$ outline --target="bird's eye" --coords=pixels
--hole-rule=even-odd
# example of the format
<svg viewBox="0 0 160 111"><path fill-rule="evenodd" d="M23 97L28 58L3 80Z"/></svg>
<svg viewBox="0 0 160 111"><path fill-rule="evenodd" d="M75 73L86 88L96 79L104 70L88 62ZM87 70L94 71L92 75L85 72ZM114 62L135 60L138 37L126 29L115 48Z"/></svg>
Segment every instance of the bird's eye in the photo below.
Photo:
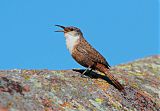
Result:
<svg viewBox="0 0 160 111"><path fill-rule="evenodd" d="M70 30L71 31L73 31L72 27Z"/></svg>

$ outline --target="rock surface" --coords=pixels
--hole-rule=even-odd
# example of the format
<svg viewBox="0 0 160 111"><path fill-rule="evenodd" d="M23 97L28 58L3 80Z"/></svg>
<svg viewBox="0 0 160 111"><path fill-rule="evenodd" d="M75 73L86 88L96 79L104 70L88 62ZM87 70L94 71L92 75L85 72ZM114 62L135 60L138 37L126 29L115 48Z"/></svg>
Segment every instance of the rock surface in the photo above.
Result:
<svg viewBox="0 0 160 111"><path fill-rule="evenodd" d="M85 70L78 70L80 69L58 71L50 70L21 70L17 69L11 70L0 70L0 111L9 111L7 110L16 111L79 111L120 111L132 111L130 110L137 111L141 110L148 111L158 111L160 108L160 55L149 57L125 64L122 64L111 68L111 71L118 80L123 84L125 88L125 92L120 92L113 86L109 84L108 78L104 76L104 74L97 72L86 73L86 75L82 77L81 73Z"/></svg>

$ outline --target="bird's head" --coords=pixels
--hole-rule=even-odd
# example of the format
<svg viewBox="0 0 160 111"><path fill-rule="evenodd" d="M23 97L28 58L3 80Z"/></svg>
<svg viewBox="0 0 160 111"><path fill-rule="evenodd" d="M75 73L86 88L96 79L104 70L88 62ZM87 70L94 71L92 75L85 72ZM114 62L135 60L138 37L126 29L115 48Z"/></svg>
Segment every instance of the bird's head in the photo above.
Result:
<svg viewBox="0 0 160 111"><path fill-rule="evenodd" d="M66 27L59 25L54 25L61 28L64 30L59 30L54 32L64 32L65 35L69 35L75 37L73 36L77 36L82 35L82 33L80 29L72 26Z"/></svg>

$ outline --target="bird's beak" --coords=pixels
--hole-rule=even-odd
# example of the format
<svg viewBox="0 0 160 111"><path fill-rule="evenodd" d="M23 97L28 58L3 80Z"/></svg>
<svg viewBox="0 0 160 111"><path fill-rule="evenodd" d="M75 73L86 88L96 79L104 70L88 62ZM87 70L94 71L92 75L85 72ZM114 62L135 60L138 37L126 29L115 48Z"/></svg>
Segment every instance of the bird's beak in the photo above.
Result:
<svg viewBox="0 0 160 111"><path fill-rule="evenodd" d="M63 29L64 29L64 30L58 30L54 32L65 32L65 29L65 27L60 25L54 25Z"/></svg>

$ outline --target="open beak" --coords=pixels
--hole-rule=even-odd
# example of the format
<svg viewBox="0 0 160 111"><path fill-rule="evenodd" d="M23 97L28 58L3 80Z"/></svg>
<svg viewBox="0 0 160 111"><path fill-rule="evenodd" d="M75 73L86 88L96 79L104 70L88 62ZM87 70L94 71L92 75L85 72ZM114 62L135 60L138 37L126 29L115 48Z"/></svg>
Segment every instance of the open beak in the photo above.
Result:
<svg viewBox="0 0 160 111"><path fill-rule="evenodd" d="M60 25L54 25L61 28L64 30L58 30L54 32L65 32L65 27Z"/></svg>

